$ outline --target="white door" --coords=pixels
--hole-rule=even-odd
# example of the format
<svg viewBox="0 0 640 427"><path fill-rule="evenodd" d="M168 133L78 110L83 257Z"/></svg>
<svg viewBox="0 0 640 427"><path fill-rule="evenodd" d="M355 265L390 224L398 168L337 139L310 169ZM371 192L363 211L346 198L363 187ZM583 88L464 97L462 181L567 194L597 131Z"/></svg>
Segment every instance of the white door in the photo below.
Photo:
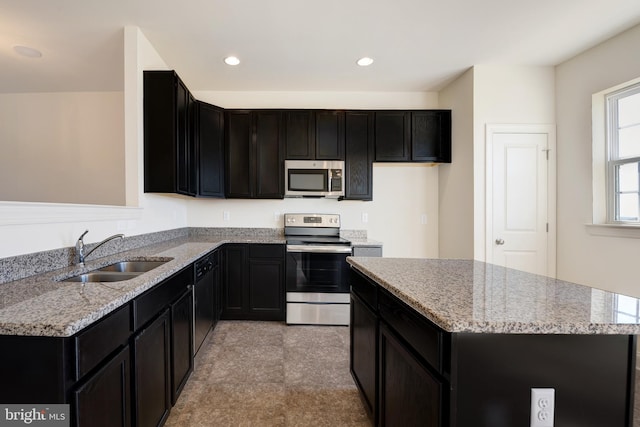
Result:
<svg viewBox="0 0 640 427"><path fill-rule="evenodd" d="M487 127L488 168L487 203L487 261L496 264L541 275L555 276L555 238L551 236L555 229L555 177L552 159L555 146L555 135L552 127L544 125L495 125Z"/></svg>

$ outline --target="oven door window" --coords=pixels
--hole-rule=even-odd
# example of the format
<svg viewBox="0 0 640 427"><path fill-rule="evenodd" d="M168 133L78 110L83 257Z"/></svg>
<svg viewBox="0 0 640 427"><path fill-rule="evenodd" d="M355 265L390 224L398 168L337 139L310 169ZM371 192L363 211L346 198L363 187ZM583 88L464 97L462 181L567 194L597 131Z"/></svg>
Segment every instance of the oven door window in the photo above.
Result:
<svg viewBox="0 0 640 427"><path fill-rule="evenodd" d="M324 169L293 169L288 171L288 191L328 191L328 170Z"/></svg>
<svg viewBox="0 0 640 427"><path fill-rule="evenodd" d="M328 253L288 252L286 265L287 273L287 292L349 292L348 278L349 272L349 267L346 261L346 257L350 254Z"/></svg>

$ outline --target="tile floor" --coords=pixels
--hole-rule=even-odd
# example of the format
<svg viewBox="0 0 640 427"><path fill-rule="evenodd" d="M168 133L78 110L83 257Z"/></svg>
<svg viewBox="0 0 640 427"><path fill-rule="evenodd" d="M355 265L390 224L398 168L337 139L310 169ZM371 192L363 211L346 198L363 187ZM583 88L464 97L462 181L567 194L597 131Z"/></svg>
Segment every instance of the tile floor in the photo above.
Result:
<svg viewBox="0 0 640 427"><path fill-rule="evenodd" d="M349 351L349 329L345 327L309 326L287 326L281 322L222 321L207 338L196 356L194 371L165 425L169 427L280 426L370 426L348 367ZM635 414L640 413L640 371L638 369L635 396ZM640 416L634 416L634 427L640 427Z"/></svg>
<svg viewBox="0 0 640 427"><path fill-rule="evenodd" d="M204 426L261 426L370 426L369 422L349 370L349 329L345 327L311 326L287 326L281 322L223 321L210 333L196 356L194 370L166 423L167 427Z"/></svg>

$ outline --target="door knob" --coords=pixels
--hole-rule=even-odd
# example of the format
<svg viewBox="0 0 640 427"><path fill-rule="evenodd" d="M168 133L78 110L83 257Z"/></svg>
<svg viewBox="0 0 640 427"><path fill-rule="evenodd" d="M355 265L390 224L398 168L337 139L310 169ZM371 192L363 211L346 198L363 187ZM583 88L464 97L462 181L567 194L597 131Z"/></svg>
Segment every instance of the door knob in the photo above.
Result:
<svg viewBox="0 0 640 427"><path fill-rule="evenodd" d="M496 239L495 241L496 245L504 245L505 241L504 243L504 240L499 238L500 239Z"/></svg>

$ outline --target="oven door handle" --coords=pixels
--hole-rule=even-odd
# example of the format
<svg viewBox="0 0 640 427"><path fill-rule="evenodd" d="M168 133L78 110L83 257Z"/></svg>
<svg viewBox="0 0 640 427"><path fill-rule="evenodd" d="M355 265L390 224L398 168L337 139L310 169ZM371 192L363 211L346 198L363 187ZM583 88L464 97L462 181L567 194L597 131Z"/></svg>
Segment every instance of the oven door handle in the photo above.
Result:
<svg viewBox="0 0 640 427"><path fill-rule="evenodd" d="M316 245L287 245L286 249L287 252L302 253L340 253L349 254L353 251L350 246L338 246Z"/></svg>

